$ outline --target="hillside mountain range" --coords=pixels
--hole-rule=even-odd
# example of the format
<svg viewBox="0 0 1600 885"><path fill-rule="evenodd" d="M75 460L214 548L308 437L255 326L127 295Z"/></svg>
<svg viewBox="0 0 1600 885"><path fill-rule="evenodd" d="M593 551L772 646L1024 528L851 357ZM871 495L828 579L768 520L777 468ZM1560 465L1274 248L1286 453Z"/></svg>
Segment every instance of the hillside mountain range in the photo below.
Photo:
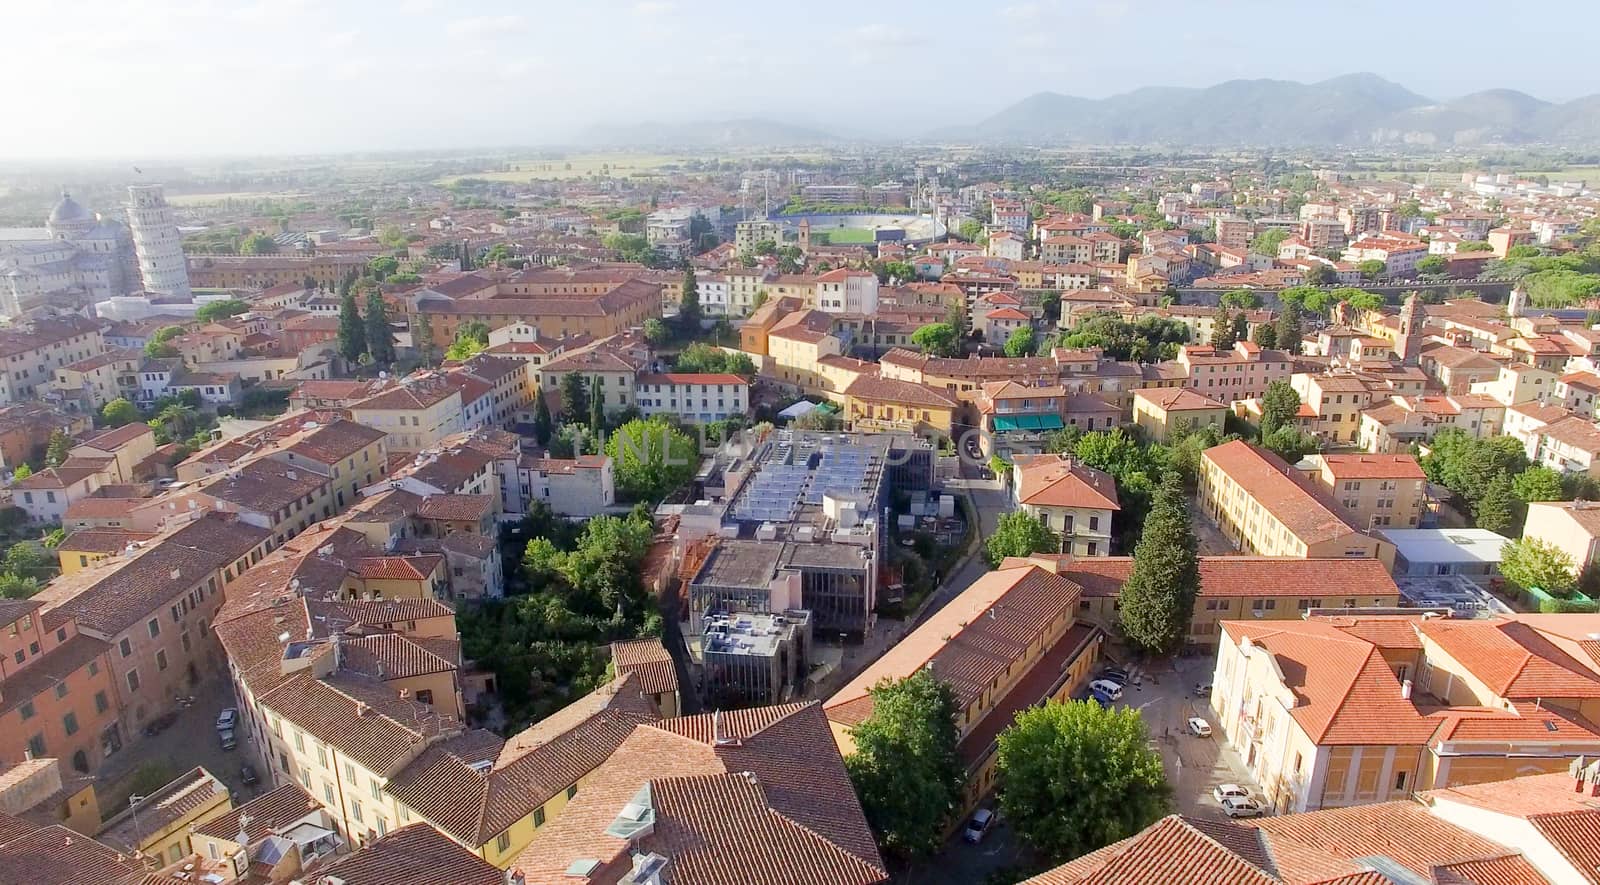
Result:
<svg viewBox="0 0 1600 885"><path fill-rule="evenodd" d="M1233 80L1206 87L1147 87L1097 100L1051 92L1037 92L973 124L948 124L919 136L932 140L1007 143L1050 141L1086 144L1155 144L1181 146L1402 146L1435 147L1546 143L1570 146L1600 145L1600 93L1556 105L1512 89L1491 89L1447 100L1431 99L1372 73L1355 73L1309 84L1273 79ZM677 123L651 122L589 127L577 140L604 147L759 148L875 141L873 136L854 131L830 131L758 117ZM881 140L904 140L908 133L881 132Z"/></svg>
<svg viewBox="0 0 1600 885"><path fill-rule="evenodd" d="M1233 80L1202 88L1149 87L1097 100L1046 92L1035 93L971 126L943 129L937 135L987 141L1061 140L1084 143L1148 143L1226 145L1403 145L1436 146L1546 142L1575 144L1600 142L1600 94L1556 105L1511 89L1492 89L1445 101L1432 100L1373 73L1356 73L1309 84L1280 80Z"/></svg>

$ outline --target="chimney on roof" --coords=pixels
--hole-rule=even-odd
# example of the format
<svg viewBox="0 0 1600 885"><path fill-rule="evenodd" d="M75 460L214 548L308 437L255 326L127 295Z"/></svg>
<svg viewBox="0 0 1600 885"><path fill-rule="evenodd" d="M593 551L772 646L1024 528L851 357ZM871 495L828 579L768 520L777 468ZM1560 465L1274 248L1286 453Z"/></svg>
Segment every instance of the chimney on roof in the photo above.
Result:
<svg viewBox="0 0 1600 885"><path fill-rule="evenodd" d="M742 740L736 736L722 734L720 722L720 710L713 712L713 748L734 747L742 746Z"/></svg>

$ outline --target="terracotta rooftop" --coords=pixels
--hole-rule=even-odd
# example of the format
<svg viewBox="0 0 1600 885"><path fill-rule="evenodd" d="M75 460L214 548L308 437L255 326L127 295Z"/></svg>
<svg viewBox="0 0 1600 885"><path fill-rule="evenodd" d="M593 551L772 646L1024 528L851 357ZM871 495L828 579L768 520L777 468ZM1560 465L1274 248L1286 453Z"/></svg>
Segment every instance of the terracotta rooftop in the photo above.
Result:
<svg viewBox="0 0 1600 885"><path fill-rule="evenodd" d="M680 718L638 727L591 777L558 818L537 832L532 843L514 863L536 885L614 882L631 868L633 853L654 853L666 858L674 885L776 885L801 882L877 883L888 876L820 708L813 702ZM630 802L648 811L654 828L631 840L613 834ZM585 876L566 872L580 862L591 868Z"/></svg>
<svg viewBox="0 0 1600 885"><path fill-rule="evenodd" d="M1107 473L1080 463L1072 457L1051 454L1014 456L1014 463L1019 476L1018 497L1022 504L1029 506L1098 509L1117 511L1121 510L1114 480ZM1104 530L1109 534L1111 528L1108 524Z"/></svg>
<svg viewBox="0 0 1600 885"><path fill-rule="evenodd" d="M1271 654L1281 672L1284 686L1295 695L1295 706L1288 712L1313 742L1322 745L1421 745L1429 742L1437 723L1423 716L1410 698L1403 697L1401 683L1376 646L1315 618L1307 621L1223 621L1220 628L1236 643L1248 637L1254 646Z"/></svg>
<svg viewBox="0 0 1600 885"><path fill-rule="evenodd" d="M408 885L505 885L507 878L505 873L425 823L416 823L396 830L317 870L314 881L324 882L333 877L345 885L393 885L402 881Z"/></svg>
<svg viewBox="0 0 1600 885"><path fill-rule="evenodd" d="M870 717L873 705L869 690L883 679L900 679L930 665L936 677L950 685L962 708L985 691L999 674L1019 661L1060 616L1075 613L1081 590L1074 581L1033 565L986 573L894 646L823 704L829 720L849 727Z"/></svg>
<svg viewBox="0 0 1600 885"><path fill-rule="evenodd" d="M1315 490L1275 454L1239 439L1205 450L1202 454L1202 460L1217 467L1220 472L1230 478L1265 510L1307 546L1341 538L1357 532L1340 508L1320 492Z"/></svg>
<svg viewBox="0 0 1600 885"><path fill-rule="evenodd" d="M625 642L615 642L611 644L611 652L616 671L619 675L631 673L635 676L638 690L646 694L658 694L677 691L679 687L676 669L673 660L659 639L643 639Z"/></svg>
<svg viewBox="0 0 1600 885"><path fill-rule="evenodd" d="M1225 409L1225 405L1184 387L1165 387L1163 388L1141 388L1134 391L1134 397L1150 403L1165 412Z"/></svg>
<svg viewBox="0 0 1600 885"><path fill-rule="evenodd" d="M1229 556L1200 556L1201 597L1283 597L1290 596L1322 599L1328 607L1339 606L1345 597L1356 597L1360 605L1374 605L1371 600L1382 599L1389 605L1398 602L1399 590L1381 562L1375 559L1306 559L1295 557ZM1113 557L1072 557L1060 566L1060 573L1082 586L1085 596L1116 596L1131 573L1133 561L1130 556Z"/></svg>

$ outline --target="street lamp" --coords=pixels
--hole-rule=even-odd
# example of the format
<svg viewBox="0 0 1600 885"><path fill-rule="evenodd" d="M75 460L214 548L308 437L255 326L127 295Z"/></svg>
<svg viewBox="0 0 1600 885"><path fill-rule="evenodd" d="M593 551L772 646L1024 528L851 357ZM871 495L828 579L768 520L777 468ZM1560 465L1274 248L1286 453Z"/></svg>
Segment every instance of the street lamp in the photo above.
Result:
<svg viewBox="0 0 1600 885"><path fill-rule="evenodd" d="M131 794L128 800L134 828L133 852L137 857L140 852L140 835L137 817L137 805L149 797L137 794Z"/></svg>

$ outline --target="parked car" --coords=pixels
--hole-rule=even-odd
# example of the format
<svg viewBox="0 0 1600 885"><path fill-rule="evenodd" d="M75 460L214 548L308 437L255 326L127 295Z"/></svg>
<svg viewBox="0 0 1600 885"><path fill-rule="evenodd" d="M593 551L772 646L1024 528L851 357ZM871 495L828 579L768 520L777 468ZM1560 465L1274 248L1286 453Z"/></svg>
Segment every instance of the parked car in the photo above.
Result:
<svg viewBox="0 0 1600 885"><path fill-rule="evenodd" d="M226 730L231 730L235 728L238 717L238 712L237 708L230 707L223 710L219 715L215 723L216 727L219 731Z"/></svg>
<svg viewBox="0 0 1600 885"><path fill-rule="evenodd" d="M234 730L231 727L226 729L219 729L219 737L222 749L226 751L232 750L237 746L237 742Z"/></svg>
<svg viewBox="0 0 1600 885"><path fill-rule="evenodd" d="M995 817L994 812L989 809L978 809L971 817L964 828L963 837L965 841L974 844L980 843L994 823Z"/></svg>
<svg viewBox="0 0 1600 885"><path fill-rule="evenodd" d="M1100 677L1108 679L1124 684L1128 683L1129 675L1127 671L1118 667L1107 667L1101 671Z"/></svg>
<svg viewBox="0 0 1600 885"><path fill-rule="evenodd" d="M1202 682L1196 684L1194 688L1194 696L1204 698L1210 697L1213 689L1213 684L1209 682Z"/></svg>
<svg viewBox="0 0 1600 885"><path fill-rule="evenodd" d="M151 720L142 731L145 736L154 736L165 730L175 723L178 717L178 713L174 711L162 715Z"/></svg>
<svg viewBox="0 0 1600 885"><path fill-rule="evenodd" d="M1123 686L1111 680L1103 679L1098 679L1090 683L1090 687L1091 691L1101 693L1111 700L1114 701L1120 700L1123 694Z"/></svg>
<svg viewBox="0 0 1600 885"><path fill-rule="evenodd" d="M1229 818L1241 818L1258 817L1264 814L1264 809L1261 804L1250 798L1228 797L1222 801L1222 809Z"/></svg>
<svg viewBox="0 0 1600 885"><path fill-rule="evenodd" d="M1222 784L1214 787L1212 794L1215 800L1220 804L1229 798L1250 799L1250 793L1238 784Z"/></svg>
<svg viewBox="0 0 1600 885"><path fill-rule="evenodd" d="M241 766L240 772L242 783L247 786L252 786L258 783L259 779L256 771L251 764L246 763Z"/></svg>
<svg viewBox="0 0 1600 885"><path fill-rule="evenodd" d="M1088 697L1097 703L1103 708L1110 707L1114 701L1107 696L1097 691L1091 691Z"/></svg>
<svg viewBox="0 0 1600 885"><path fill-rule="evenodd" d="M1190 717L1187 722L1188 731L1192 734L1199 737L1210 737L1212 733L1212 729L1208 722L1202 718L1198 717Z"/></svg>

